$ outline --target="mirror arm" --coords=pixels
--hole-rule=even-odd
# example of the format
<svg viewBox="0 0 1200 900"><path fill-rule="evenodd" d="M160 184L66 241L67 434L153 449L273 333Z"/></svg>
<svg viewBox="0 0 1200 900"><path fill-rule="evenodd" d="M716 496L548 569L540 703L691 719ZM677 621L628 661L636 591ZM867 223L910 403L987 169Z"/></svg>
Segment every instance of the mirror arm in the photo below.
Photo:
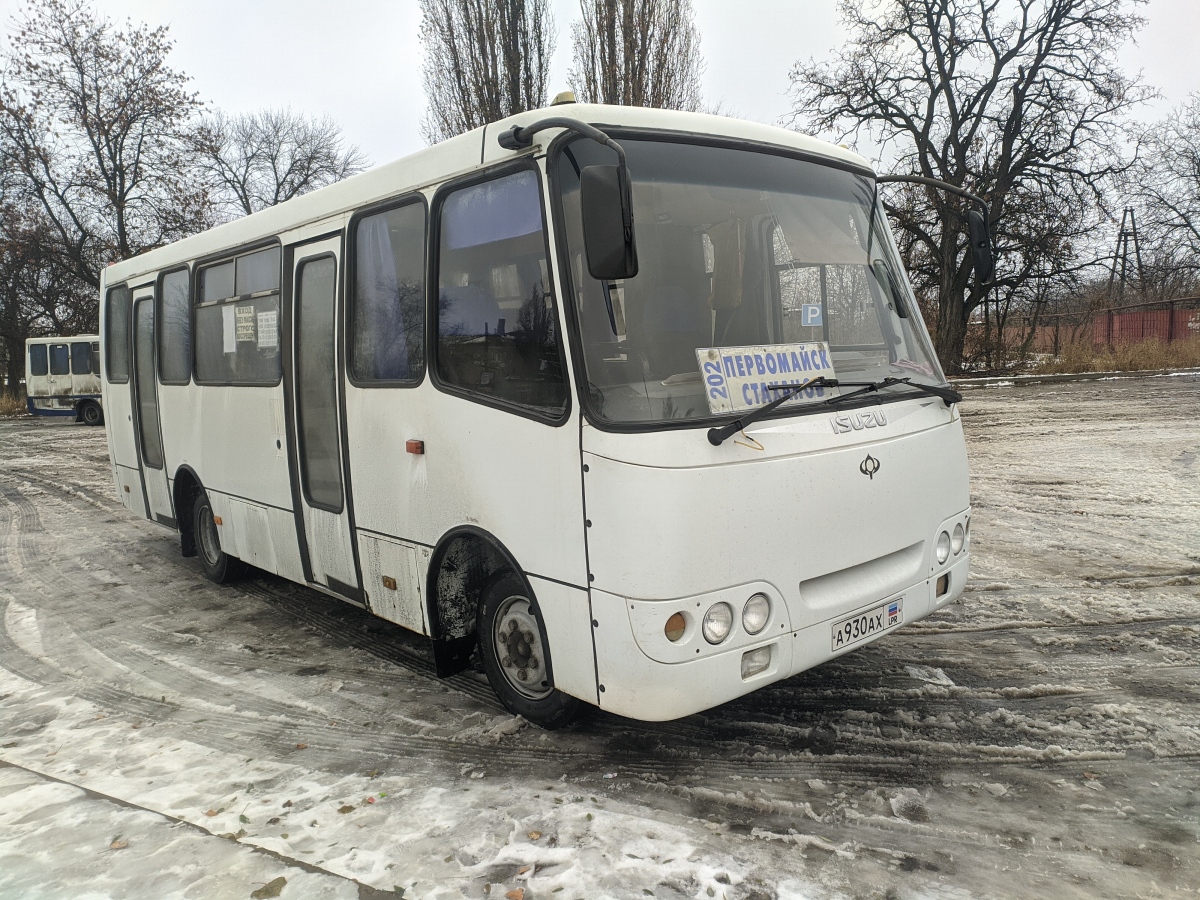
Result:
<svg viewBox="0 0 1200 900"><path fill-rule="evenodd" d="M566 117L549 117L538 120L527 126L514 126L501 132L497 137L498 145L507 150L517 150L526 148L532 145L534 133L549 128L562 128L571 130L612 149L618 156L618 177L621 196L622 223L626 242L632 242L632 216L630 184L624 147L601 130L578 120Z"/></svg>
<svg viewBox="0 0 1200 900"><path fill-rule="evenodd" d="M894 183L912 183L930 186L961 196L979 205L986 219L989 217L989 208L986 202L980 197L962 188L941 180L922 176L886 175L875 178L877 184Z"/></svg>
<svg viewBox="0 0 1200 900"><path fill-rule="evenodd" d="M930 186L962 197L979 206L982 213L985 228L990 234L990 211L987 202L977 195L957 186L941 180L925 176L895 175L886 175L875 178L876 184L895 183L909 183Z"/></svg>

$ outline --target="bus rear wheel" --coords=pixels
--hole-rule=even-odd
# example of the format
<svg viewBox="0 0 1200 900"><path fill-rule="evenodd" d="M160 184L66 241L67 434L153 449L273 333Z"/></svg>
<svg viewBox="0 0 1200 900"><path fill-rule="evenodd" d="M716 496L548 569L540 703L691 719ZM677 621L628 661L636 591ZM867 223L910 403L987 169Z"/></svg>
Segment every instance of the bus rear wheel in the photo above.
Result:
<svg viewBox="0 0 1200 900"><path fill-rule="evenodd" d="M219 535L210 500L202 487L198 492L193 505L193 531L197 553L206 577L215 583L222 584L234 580L241 572L240 561L221 550Z"/></svg>
<svg viewBox="0 0 1200 900"><path fill-rule="evenodd" d="M502 572L495 577L485 590L477 621L477 631L485 672L494 691L508 710L545 729L552 730L568 725L583 713L585 706L581 701L555 689L551 675L550 652L533 599L522 579L510 572Z"/></svg>
<svg viewBox="0 0 1200 900"><path fill-rule="evenodd" d="M93 426L98 426L103 424L103 413L101 407L96 403L92 401L84 401L79 408L79 417L86 425Z"/></svg>

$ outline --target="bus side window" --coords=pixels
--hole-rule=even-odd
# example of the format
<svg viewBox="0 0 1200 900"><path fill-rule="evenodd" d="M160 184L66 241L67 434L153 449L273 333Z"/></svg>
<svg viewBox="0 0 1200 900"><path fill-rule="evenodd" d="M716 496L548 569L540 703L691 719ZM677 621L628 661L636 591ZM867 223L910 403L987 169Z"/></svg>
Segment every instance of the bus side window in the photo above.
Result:
<svg viewBox="0 0 1200 900"><path fill-rule="evenodd" d="M437 374L444 384L496 401L557 418L566 410L567 396L555 310L549 282L539 183L535 171L524 170L453 191L443 200L439 237Z"/></svg>
<svg viewBox="0 0 1200 900"><path fill-rule="evenodd" d="M50 347L50 375L70 375L69 354L68 344L52 344Z"/></svg>
<svg viewBox="0 0 1200 900"><path fill-rule="evenodd" d="M189 273L187 269L181 269L162 276L158 300L158 360L160 381L165 384L188 384L191 373L191 350L189 288Z"/></svg>
<svg viewBox="0 0 1200 900"><path fill-rule="evenodd" d="M108 379L110 383L123 383L128 380L129 366L129 322L131 311L131 294L127 286L119 286L108 290L105 323L105 353Z"/></svg>
<svg viewBox="0 0 1200 900"><path fill-rule="evenodd" d="M76 375L87 375L93 373L91 362L91 342L82 342L72 342L70 346L71 366L72 373Z"/></svg>
<svg viewBox="0 0 1200 900"><path fill-rule="evenodd" d="M277 245L199 270L199 294L195 311L195 374L197 383L233 385L277 385L281 377L279 330L281 250Z"/></svg>
<svg viewBox="0 0 1200 900"><path fill-rule="evenodd" d="M354 227L354 285L350 303L350 374L355 383L416 383L422 378L425 366L425 286L424 269L426 218L424 204L411 201L405 205L364 217Z"/></svg>
<svg viewBox="0 0 1200 900"><path fill-rule="evenodd" d="M43 344L31 344L29 347L29 376L45 376L49 373L48 362L47 347Z"/></svg>

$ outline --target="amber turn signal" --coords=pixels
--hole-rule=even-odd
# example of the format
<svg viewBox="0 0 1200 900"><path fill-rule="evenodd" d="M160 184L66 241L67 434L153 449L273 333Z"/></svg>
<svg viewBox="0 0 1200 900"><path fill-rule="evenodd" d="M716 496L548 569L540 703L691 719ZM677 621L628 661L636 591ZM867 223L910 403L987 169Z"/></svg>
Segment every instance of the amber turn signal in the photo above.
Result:
<svg viewBox="0 0 1200 900"><path fill-rule="evenodd" d="M664 630L666 638L672 642L676 642L681 639L686 629L686 619L682 614L677 612L668 619Z"/></svg>
<svg viewBox="0 0 1200 900"><path fill-rule="evenodd" d="M406 440L406 451L411 454L418 455L424 455L424 444L422 440Z"/></svg>

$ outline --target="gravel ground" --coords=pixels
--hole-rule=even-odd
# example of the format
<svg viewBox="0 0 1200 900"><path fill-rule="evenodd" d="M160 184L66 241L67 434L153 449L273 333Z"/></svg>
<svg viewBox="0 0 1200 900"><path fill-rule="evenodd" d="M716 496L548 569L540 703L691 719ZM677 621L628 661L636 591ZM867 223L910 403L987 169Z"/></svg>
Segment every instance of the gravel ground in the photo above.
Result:
<svg viewBox="0 0 1200 900"><path fill-rule="evenodd" d="M1197 897L1200 886L1200 377L1181 377L970 390L963 405L973 478L973 573L962 601L873 645L743 699L677 722L647 725L599 714L571 731L547 734L505 714L478 673L437 680L422 640L346 605L265 574L225 588L209 584L168 530L127 516L114 497L101 430L28 419L0 420L0 898L167 897L416 897L630 898Z"/></svg>

